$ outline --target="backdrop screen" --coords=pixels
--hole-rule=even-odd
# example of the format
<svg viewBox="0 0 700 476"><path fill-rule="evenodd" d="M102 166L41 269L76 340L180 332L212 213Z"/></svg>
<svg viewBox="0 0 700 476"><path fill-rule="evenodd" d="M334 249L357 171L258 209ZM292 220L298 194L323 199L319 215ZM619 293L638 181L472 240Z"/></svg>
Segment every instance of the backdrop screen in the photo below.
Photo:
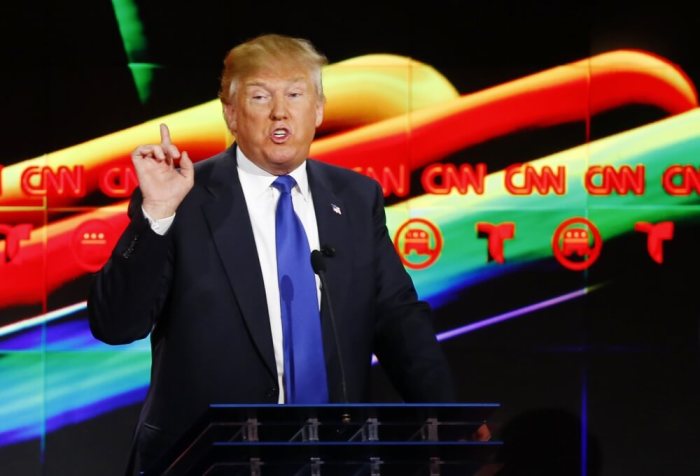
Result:
<svg viewBox="0 0 700 476"><path fill-rule="evenodd" d="M513 4L439 1L419 7L353 3L333 8L310 4L291 8L286 2L243 2L242 6L207 0L183 7L163 1L117 0L56 4L41 2L9 11L2 84L4 117L0 171L0 465L3 474L121 474L134 425L149 383L150 341L112 347L94 340L88 327L85 301L92 274L102 267L128 221L125 207L138 182L129 155L138 144L158 142L158 123L167 122L174 142L199 162L232 145L216 95L221 62L228 48L255 35L271 31L309 38L330 60L323 72L327 106L310 153L314 159L352 169L377 180L384 190L388 231L421 297L433 306L435 330L453 368L461 401L502 403L491 423L496 438L522 426L544 454L562 445L574 448L581 474L629 475L698 474L697 431L699 427L698 286L700 208L699 14L667 1L647 11L637 4L558 6L545 1ZM373 371L373 400L396 401L398 396L378 364Z"/></svg>

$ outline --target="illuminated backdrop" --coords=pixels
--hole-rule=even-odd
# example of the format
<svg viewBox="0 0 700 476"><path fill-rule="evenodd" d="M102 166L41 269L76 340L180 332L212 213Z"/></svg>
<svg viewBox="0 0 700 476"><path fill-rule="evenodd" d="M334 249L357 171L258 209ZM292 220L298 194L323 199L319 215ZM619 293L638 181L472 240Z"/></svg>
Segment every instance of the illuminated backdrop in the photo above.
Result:
<svg viewBox="0 0 700 476"><path fill-rule="evenodd" d="M511 11L484 11L482 33L492 28L517 52L471 66L469 53L503 50L455 27L453 20L412 16L405 27L393 23L393 13L380 11L372 22L356 11L357 22L369 21L366 39L346 37L301 14L297 28L251 20L246 32L206 36L192 43L219 61L228 47L254 34L271 30L310 37L332 62L323 72L328 103L325 120L312 147L313 158L353 169L376 179L385 191L388 229L421 297L433 304L436 331L453 365L463 401L502 401L502 413L493 416L497 436L524 415L544 409L574 415L579 422L578 435L592 435L574 443L583 456L581 474L594 474L600 459L605 474L662 474L658 468L676 464L676 474L692 474L700 467L697 456L685 451L700 417L693 403L698 396L697 247L700 216L700 113L696 89L700 74L693 59L683 63L671 54L689 44L654 47L655 30L614 41L604 31L608 12L558 10L541 2L526 17L559 36L530 38L530 50L520 45ZM87 468L70 474L117 474L129 444L129 433L148 384L150 361L148 340L114 348L95 341L88 330L84 301L91 274L100 268L127 222L126 204L137 183L128 155L137 144L157 142L159 122L168 123L175 143L200 161L232 144L215 97L218 63L203 67L158 18L161 7L179 28L216 15L214 4L182 10L160 3L114 0L64 13L47 9L43 21L94 17L112 36L93 45L56 25L37 44L44 47L56 38L64 56L52 56L47 84L32 77L32 67L15 68L17 97L10 101L9 113L26 107L43 120L9 138L0 177L0 463L19 474L64 474L70 459L88 458ZM378 367L375 377L377 401L397 397ZM637 466L627 446L659 455L655 462ZM645 442L634 434L658 432L681 443ZM409 43L400 46L372 30L382 24ZM564 31L582 11L592 24ZM479 16L454 2L442 2L445 9ZM408 33L436 33L442 29L454 36L448 40ZM28 40L16 50L35 54L40 48ZM681 11L665 20L685 27ZM466 52L459 68L453 61L458 50ZM80 81L96 71L101 83ZM92 456L86 448L91 439L100 449ZM78 44L84 59L70 57ZM536 50L546 42L549 58Z"/></svg>

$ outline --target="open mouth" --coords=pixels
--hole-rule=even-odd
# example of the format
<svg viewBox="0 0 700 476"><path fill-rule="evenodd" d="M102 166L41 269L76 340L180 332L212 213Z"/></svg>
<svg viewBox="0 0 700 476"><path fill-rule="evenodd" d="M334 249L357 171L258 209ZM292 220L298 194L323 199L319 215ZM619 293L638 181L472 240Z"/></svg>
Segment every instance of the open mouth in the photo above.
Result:
<svg viewBox="0 0 700 476"><path fill-rule="evenodd" d="M272 131L271 137L272 141L276 143L284 143L291 135L290 129L282 128L277 128Z"/></svg>

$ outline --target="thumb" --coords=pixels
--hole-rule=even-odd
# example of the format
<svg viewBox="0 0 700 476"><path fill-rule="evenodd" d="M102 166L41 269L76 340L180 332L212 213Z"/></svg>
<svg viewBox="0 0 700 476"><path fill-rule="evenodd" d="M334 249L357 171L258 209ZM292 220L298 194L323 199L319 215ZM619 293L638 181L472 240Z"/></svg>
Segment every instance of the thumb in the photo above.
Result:
<svg viewBox="0 0 700 476"><path fill-rule="evenodd" d="M184 176L188 178L193 177L194 173L194 168L192 160L189 157L188 153L186 151L181 154L180 162L179 167L180 165L180 173Z"/></svg>

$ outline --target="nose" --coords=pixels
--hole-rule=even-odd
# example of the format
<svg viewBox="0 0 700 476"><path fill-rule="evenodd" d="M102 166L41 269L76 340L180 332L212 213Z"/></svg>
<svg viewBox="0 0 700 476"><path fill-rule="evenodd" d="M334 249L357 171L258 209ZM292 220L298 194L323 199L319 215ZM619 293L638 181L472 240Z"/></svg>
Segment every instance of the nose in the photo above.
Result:
<svg viewBox="0 0 700 476"><path fill-rule="evenodd" d="M288 118L288 114L286 104L284 97L275 96L272 101L270 113L270 118L273 120L282 120Z"/></svg>

